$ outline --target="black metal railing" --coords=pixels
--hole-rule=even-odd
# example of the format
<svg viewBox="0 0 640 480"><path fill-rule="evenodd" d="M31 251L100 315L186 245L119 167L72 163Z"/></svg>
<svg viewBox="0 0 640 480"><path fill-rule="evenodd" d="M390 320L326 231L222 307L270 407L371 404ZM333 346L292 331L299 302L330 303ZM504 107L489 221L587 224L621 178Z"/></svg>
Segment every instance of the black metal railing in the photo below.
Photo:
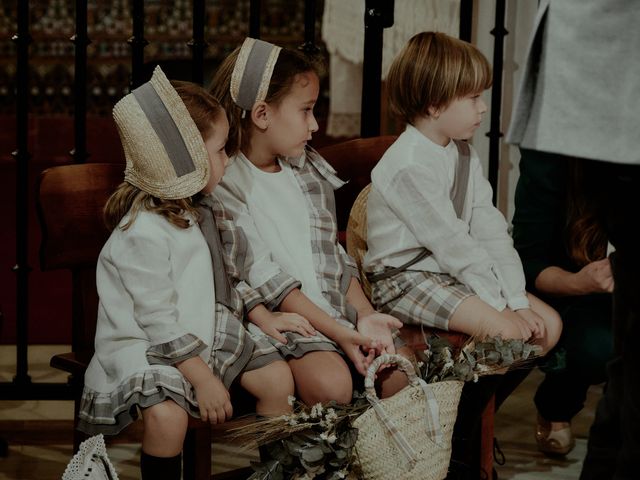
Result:
<svg viewBox="0 0 640 480"><path fill-rule="evenodd" d="M18 0L17 5L17 32L13 39L16 45L16 149L12 154L16 163L16 264L14 268L17 286L16 303L16 374L12 382L0 382L0 399L63 399L72 398L73 393L67 385L50 383L32 383L28 373L27 351L28 347L29 299L28 277L30 270L28 255L29 231L26 211L30 208L28 170L31 156L28 151L29 101L29 48L31 41L29 20L30 0ZM361 137L380 135L380 110L382 47L382 31L393 24L393 0L366 0L364 23L365 27L363 80ZM71 153L74 163L85 162L90 154L87 148L86 120L87 78L87 48L90 43L87 33L87 1L76 0L75 33L71 39L75 46L74 115L74 147ZM489 178L494 189L494 204L499 161L500 121L504 35L508 33L504 28L505 0L496 0L496 21L494 31L494 81L492 89L490 143ZM144 62L144 50L148 43L144 35L145 13L143 0L131 0L132 34L128 41L131 49L131 68L130 87L135 88L145 81ZM192 38L186 42L192 50L192 80L202 85L204 75L204 57L208 45L205 39L205 0L193 0ZM304 41L299 48L309 52L317 51L315 26L316 16L316 0L305 0ZM460 38L469 41L472 37L473 0L461 0L460 13ZM261 0L250 0L249 35L256 38L260 38Z"/></svg>

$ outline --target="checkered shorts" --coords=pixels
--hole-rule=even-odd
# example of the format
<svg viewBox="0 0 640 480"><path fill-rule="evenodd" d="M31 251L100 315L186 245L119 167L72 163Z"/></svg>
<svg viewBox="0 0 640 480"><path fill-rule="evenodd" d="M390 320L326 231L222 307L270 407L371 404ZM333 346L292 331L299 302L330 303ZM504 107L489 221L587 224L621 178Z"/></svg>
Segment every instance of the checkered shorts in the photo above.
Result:
<svg viewBox="0 0 640 480"><path fill-rule="evenodd" d="M393 315L408 325L422 325L447 330L450 318L463 300L473 295L473 291L450 275L439 273L408 270L378 281L372 284L372 301L378 310Z"/></svg>

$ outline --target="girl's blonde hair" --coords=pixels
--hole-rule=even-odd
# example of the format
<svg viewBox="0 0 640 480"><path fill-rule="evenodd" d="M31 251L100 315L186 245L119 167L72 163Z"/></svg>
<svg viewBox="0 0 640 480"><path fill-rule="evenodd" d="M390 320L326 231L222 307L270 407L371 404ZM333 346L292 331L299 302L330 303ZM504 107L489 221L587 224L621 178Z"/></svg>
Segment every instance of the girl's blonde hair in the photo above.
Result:
<svg viewBox="0 0 640 480"><path fill-rule="evenodd" d="M229 133L226 148L228 156L234 155L247 146L252 123L250 112L247 112L243 119L243 109L235 104L230 93L231 76L240 50L239 46L227 57L216 71L208 91L221 103L227 114L229 122ZM309 57L300 52L283 48L279 54L270 81L265 103L277 105L290 91L295 82L298 75L312 72L320 76L323 69L318 59Z"/></svg>
<svg viewBox="0 0 640 480"><path fill-rule="evenodd" d="M468 43L439 32L423 32L413 36L393 61L387 77L387 86L391 111L408 123L413 123L418 116L429 115L429 108L439 109L445 108L455 99L483 91L492 85L492 72L488 61L476 47Z"/></svg>
<svg viewBox="0 0 640 480"><path fill-rule="evenodd" d="M105 205L103 212L104 221L109 231L114 230L119 224L124 216L129 213L130 217L126 223L120 226L123 231L131 226L140 210L147 210L158 214L164 217L172 224L180 228L188 228L190 224L184 214L189 214L197 218L197 211L192 197L174 200L160 199L134 186L127 182L123 182L118 186ZM200 86L189 82L174 81L170 82L182 100L203 138L206 139L213 131L215 122L225 113L219 102Z"/></svg>

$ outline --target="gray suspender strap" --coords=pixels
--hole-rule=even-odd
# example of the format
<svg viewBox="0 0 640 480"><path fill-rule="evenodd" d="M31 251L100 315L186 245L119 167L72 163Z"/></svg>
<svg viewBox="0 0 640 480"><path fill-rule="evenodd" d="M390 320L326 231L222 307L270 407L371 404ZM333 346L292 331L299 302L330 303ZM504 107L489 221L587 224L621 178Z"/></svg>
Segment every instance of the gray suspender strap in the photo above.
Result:
<svg viewBox="0 0 640 480"><path fill-rule="evenodd" d="M467 141L454 140L458 150L458 160L453 185L450 192L450 196L457 216L461 219L466 197L470 168L470 149ZM433 253L425 247L418 255L404 264L398 267L387 268L382 272L366 276L371 283L391 277L406 270L413 265L430 256Z"/></svg>

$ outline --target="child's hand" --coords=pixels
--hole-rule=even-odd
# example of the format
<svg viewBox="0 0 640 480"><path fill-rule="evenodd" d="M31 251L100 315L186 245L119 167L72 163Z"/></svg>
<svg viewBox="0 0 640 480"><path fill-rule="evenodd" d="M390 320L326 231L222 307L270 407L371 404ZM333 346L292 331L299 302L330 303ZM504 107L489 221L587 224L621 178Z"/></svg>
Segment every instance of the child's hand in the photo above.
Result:
<svg viewBox="0 0 640 480"><path fill-rule="evenodd" d="M527 340L530 338L536 339L536 340L544 338L546 331L544 320L537 314L533 310L529 309L520 309L515 312L518 316L521 319L525 322L527 326L529 331L529 335L524 339Z"/></svg>
<svg viewBox="0 0 640 480"><path fill-rule="evenodd" d="M232 416L233 412L229 393L220 379L213 375L208 380L201 383L194 387L199 407L200 415L202 420L214 424L223 423Z"/></svg>
<svg viewBox="0 0 640 480"><path fill-rule="evenodd" d="M364 376L369 366L375 357L376 350L379 348L376 341L369 338L356 331L346 327L342 327L339 337L335 339L338 344L354 365L357 371ZM366 357L364 352L367 352Z"/></svg>
<svg viewBox="0 0 640 480"><path fill-rule="evenodd" d="M358 319L357 324L357 331L372 339L377 341L379 349L377 353L382 354L387 353L392 354L396 353L392 333L392 328L401 328L403 325L401 321L391 315L375 312Z"/></svg>
<svg viewBox="0 0 640 480"><path fill-rule="evenodd" d="M268 321L261 322L259 326L264 333L284 344L288 342L286 337L281 332L287 331L296 332L306 337L315 335L316 331L307 319L296 313L276 312L272 312Z"/></svg>

